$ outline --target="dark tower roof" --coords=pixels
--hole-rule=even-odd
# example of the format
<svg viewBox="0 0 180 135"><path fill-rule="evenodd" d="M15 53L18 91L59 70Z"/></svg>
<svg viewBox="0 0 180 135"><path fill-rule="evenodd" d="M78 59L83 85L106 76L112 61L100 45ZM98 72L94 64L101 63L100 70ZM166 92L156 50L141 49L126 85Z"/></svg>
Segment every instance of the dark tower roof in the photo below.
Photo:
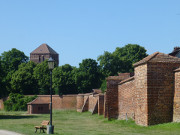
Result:
<svg viewBox="0 0 180 135"><path fill-rule="evenodd" d="M174 50L170 53L169 54L169 55L174 56L176 56L180 51L180 47L174 47Z"/></svg>
<svg viewBox="0 0 180 135"><path fill-rule="evenodd" d="M41 45L33 51L32 50L31 54L59 54L55 51L54 51L51 47L46 44L43 44Z"/></svg>

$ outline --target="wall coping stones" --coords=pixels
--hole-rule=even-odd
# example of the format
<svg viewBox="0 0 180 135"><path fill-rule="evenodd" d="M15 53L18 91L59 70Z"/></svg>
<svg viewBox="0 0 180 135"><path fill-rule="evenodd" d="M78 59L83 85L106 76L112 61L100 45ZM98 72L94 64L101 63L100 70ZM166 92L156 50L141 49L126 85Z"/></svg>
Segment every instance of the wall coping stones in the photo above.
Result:
<svg viewBox="0 0 180 135"><path fill-rule="evenodd" d="M175 56L170 56L170 55L158 52L156 52L146 57L138 62L132 65L135 67L136 67L140 65L145 64L149 62L152 62L161 63L159 62L164 63L180 63L180 58L174 57Z"/></svg>
<svg viewBox="0 0 180 135"><path fill-rule="evenodd" d="M132 65L135 67L146 63L156 56L157 54L158 56L159 52L156 52L146 57L139 61Z"/></svg>
<svg viewBox="0 0 180 135"><path fill-rule="evenodd" d="M52 95L52 97L68 97L77 96L77 94L70 94L68 95L61 95L63 96L59 95ZM36 95L39 97L50 97L50 95Z"/></svg>
<svg viewBox="0 0 180 135"><path fill-rule="evenodd" d="M121 82L122 78L121 76L110 76L105 79L107 80L120 80Z"/></svg>
<svg viewBox="0 0 180 135"><path fill-rule="evenodd" d="M134 76L132 77L131 77L120 82L118 85L120 85L127 82L134 80Z"/></svg>

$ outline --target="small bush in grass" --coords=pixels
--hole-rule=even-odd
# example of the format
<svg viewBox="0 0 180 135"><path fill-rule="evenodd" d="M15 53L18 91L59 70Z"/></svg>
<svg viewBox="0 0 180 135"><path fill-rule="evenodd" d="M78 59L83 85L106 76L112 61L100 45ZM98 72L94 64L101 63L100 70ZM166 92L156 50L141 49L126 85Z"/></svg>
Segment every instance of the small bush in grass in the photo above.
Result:
<svg viewBox="0 0 180 135"><path fill-rule="evenodd" d="M27 103L30 102L36 98L38 96L31 96L33 97L27 96L25 96L21 94L15 93L11 93L9 96L8 100L4 102L4 109L7 111L27 111Z"/></svg>

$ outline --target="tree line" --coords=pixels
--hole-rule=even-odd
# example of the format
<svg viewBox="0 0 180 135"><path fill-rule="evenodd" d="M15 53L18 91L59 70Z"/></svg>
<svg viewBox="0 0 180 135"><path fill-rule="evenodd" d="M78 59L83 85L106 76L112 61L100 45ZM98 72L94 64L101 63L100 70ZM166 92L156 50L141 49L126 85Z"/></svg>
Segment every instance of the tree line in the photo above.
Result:
<svg viewBox="0 0 180 135"><path fill-rule="evenodd" d="M58 95L67 94L87 93L92 91L92 89L97 88L106 89L106 84L105 77L111 76L118 75L118 73L133 72L133 68L132 64L138 61L147 56L146 49L140 45L134 44L129 44L122 47L117 47L113 53L105 51L102 55L98 56L97 61L91 58L82 60L78 67L70 66L72 65L66 64L61 66L57 66L53 69L52 73L52 77L53 87L54 94L60 94ZM10 93L18 93L26 95L49 94L50 82L50 78L48 66L47 61L37 64L29 60L29 58L21 51L14 48L6 52L3 52L0 56L0 96L3 97L7 96Z"/></svg>

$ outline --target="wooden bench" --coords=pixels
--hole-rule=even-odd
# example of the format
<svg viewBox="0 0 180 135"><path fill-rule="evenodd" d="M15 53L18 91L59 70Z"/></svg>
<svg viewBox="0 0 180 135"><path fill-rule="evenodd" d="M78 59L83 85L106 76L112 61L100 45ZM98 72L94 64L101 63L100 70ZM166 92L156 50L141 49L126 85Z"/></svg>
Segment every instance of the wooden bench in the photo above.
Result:
<svg viewBox="0 0 180 135"><path fill-rule="evenodd" d="M47 129L47 125L49 124L49 121L43 120L41 124L41 126L35 126L36 129L35 134L37 131L37 129L40 129L40 134L42 129L43 133L45 133L44 130Z"/></svg>

